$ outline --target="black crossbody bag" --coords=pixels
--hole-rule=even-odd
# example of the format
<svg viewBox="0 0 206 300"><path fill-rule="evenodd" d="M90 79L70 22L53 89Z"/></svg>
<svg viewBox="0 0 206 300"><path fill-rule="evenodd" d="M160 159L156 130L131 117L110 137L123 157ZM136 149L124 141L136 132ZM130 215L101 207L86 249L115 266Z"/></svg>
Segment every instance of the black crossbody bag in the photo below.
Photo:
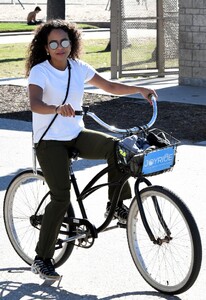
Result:
<svg viewBox="0 0 206 300"><path fill-rule="evenodd" d="M71 71L71 67L69 61L67 61L68 73L68 80L66 92L65 97L61 105L63 105L66 101L68 94L70 85ZM42 140L43 138L46 134L54 122L58 115L58 114L57 112L53 118L45 131L42 135L38 142L39 143L35 143L34 147L36 150Z"/></svg>

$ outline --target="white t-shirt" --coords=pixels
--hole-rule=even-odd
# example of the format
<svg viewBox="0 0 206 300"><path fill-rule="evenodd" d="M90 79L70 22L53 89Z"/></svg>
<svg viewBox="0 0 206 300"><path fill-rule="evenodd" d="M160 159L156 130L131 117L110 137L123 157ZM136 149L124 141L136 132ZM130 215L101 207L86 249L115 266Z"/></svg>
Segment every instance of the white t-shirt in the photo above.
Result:
<svg viewBox="0 0 206 300"><path fill-rule="evenodd" d="M68 80L68 69L61 71L55 68L47 60L35 66L31 69L27 84L33 84L39 86L43 89L43 101L48 104L61 105L65 97ZM69 91L66 103L70 103L75 110L80 110L83 103L84 87L84 83L92 79L95 74L95 69L80 60L75 60L69 59L71 70L70 84ZM76 138L80 132L84 127L83 118L82 116L68 117L63 117L59 114L44 137L43 140L56 140L67 141ZM54 114L44 114L32 113L33 125L34 143L37 143L47 128L54 116Z"/></svg>

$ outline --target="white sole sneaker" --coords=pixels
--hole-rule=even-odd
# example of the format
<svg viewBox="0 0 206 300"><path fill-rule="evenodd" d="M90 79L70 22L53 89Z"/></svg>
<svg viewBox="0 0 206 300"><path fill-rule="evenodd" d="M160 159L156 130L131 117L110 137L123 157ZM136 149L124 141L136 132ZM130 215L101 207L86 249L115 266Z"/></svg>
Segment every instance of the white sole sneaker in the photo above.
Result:
<svg viewBox="0 0 206 300"><path fill-rule="evenodd" d="M48 276L42 273L41 272L38 268L37 266L33 265L31 267L31 272L36 275L38 274L41 279L46 280L57 281L61 279L62 277L61 275L55 276Z"/></svg>

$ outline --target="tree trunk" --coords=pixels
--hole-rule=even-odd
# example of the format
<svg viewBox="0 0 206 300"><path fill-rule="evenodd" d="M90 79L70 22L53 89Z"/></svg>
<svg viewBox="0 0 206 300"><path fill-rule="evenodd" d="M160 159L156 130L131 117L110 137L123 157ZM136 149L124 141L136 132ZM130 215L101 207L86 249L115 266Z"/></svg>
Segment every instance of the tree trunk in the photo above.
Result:
<svg viewBox="0 0 206 300"><path fill-rule="evenodd" d="M61 19L65 20L65 0L47 0L47 20L56 19Z"/></svg>

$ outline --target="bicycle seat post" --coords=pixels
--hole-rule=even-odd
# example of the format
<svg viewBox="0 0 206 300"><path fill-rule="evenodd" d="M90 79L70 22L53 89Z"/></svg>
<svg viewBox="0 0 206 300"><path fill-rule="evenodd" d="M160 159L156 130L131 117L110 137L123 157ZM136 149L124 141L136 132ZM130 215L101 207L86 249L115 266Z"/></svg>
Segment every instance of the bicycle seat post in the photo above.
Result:
<svg viewBox="0 0 206 300"><path fill-rule="evenodd" d="M73 161L74 161L78 159L78 155L79 153L77 149L73 148L72 148L70 152L70 164L69 169L71 181L73 185L76 196L78 198L80 194L80 192L77 184L75 175L73 169Z"/></svg>
<svg viewBox="0 0 206 300"><path fill-rule="evenodd" d="M32 153L33 167L33 171L36 176L37 174L37 166L36 153L36 149L34 144L33 142L32 149Z"/></svg>

